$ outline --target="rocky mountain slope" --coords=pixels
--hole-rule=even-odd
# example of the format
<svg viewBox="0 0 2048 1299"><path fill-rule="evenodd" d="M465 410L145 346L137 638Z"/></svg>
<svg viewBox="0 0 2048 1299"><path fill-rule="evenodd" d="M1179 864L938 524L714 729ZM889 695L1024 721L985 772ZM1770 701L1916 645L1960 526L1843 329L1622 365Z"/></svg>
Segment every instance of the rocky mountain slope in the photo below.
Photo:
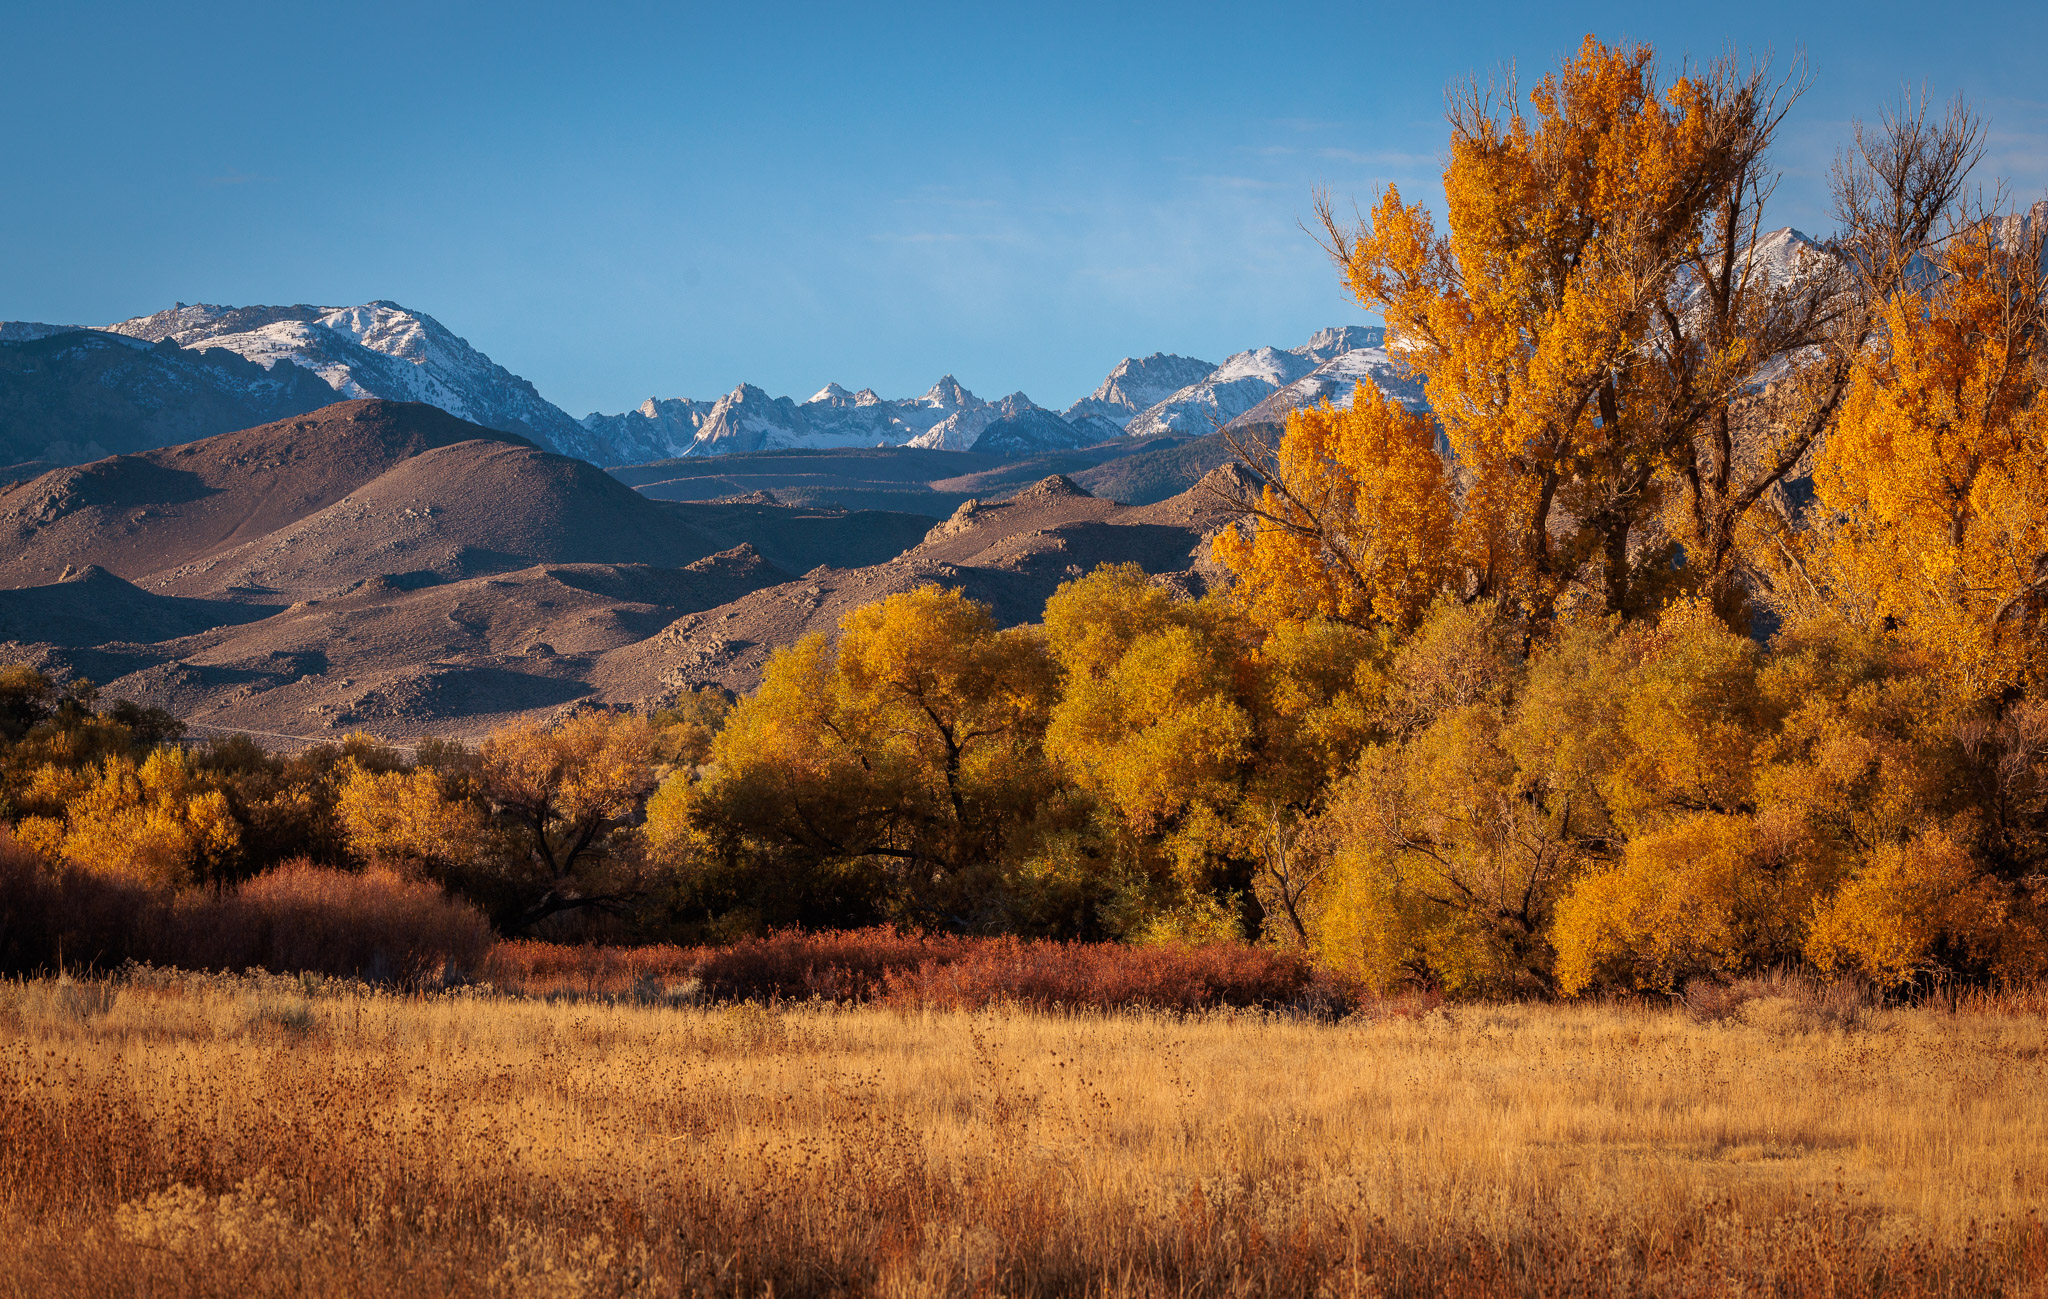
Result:
<svg viewBox="0 0 2048 1299"><path fill-rule="evenodd" d="M999 499L1055 473L1083 480L1110 461L1142 458L1184 440L1117 438L1081 448L1024 455L996 454L1008 439L1005 422L998 422L982 435L995 440L991 450L947 451L913 447L798 450L678 458L611 469L614 476L657 499L702 502L737 497L762 497L784 505L808 505L850 509L909 511L942 520L968 498ZM1186 488L1193 478L1176 487L1140 500L1112 493L1104 494L1124 503L1147 503Z"/></svg>
<svg viewBox="0 0 2048 1299"><path fill-rule="evenodd" d="M471 425L430 406L359 401L332 405L310 414L181 445L59 469L0 492L0 586L38 585L53 581L68 567L98 565L130 581L172 572L269 535L328 509L413 456L460 443L532 447L522 438Z"/></svg>
<svg viewBox="0 0 2048 1299"><path fill-rule="evenodd" d="M1422 382L1406 372L1402 364L1381 345L1343 351L1305 375L1281 387L1255 405L1225 423L1225 429L1282 425L1291 411L1327 401L1337 409L1349 409L1359 383L1367 383L1415 410L1427 408Z"/></svg>
<svg viewBox="0 0 2048 1299"><path fill-rule="evenodd" d="M1057 586L1106 562L1134 562L1164 584L1188 594L1199 594L1224 577L1208 556L1208 539L1237 516L1220 495L1203 486L1153 505L1132 507L1094 497L1064 476L1052 476L1000 502L967 501L947 520L932 527L921 543L885 563L854 569L819 569L785 583L763 587L730 603L684 616L650 639L602 655L591 677L604 698L623 701L645 694L652 683L668 693L712 684L738 693L753 689L774 650L812 632L835 634L840 620L855 607L929 582L957 588L989 605L1003 626L1035 621ZM1237 480L1223 469L1215 485L1222 491Z"/></svg>
<svg viewBox="0 0 2048 1299"><path fill-rule="evenodd" d="M1266 346L1233 355L1198 381L1171 394L1135 415L1125 427L1129 436L1201 436L1219 429L1279 392L1350 351L1383 348L1384 330L1350 325L1318 331L1305 345L1284 351Z"/></svg>
<svg viewBox="0 0 2048 1299"><path fill-rule="evenodd" d="M1107 427L1121 433L1138 414L1170 398L1175 393L1199 383L1218 368L1215 364L1188 357L1157 353L1143 358L1124 358L1114 366L1100 386L1061 414L1075 425L1084 420L1098 421L1097 427Z"/></svg>

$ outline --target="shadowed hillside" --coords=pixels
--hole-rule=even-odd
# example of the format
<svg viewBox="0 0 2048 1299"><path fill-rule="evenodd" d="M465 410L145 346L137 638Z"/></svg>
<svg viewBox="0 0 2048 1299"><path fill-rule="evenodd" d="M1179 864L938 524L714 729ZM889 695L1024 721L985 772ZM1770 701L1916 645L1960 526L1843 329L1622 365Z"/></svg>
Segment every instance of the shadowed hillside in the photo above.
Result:
<svg viewBox="0 0 2048 1299"><path fill-rule="evenodd" d="M711 502L655 501L594 466L455 418L432 406L364 400L195 442L48 472L0 491L0 536L11 542L0 564L0 658L105 683L111 695L154 704L203 725L318 737L364 726L388 734L471 733L511 717L592 696L634 700L662 690L662 664L626 672L599 660L655 636L680 618L819 571L867 571L918 545L934 523L928 516L783 504L765 495Z"/></svg>
<svg viewBox="0 0 2048 1299"><path fill-rule="evenodd" d="M67 330L40 337L0 342L0 465L32 461L67 464L189 441L321 408L335 402L336 392L311 371L291 364L267 368L225 349L187 350L170 341L157 344L101 331Z"/></svg>

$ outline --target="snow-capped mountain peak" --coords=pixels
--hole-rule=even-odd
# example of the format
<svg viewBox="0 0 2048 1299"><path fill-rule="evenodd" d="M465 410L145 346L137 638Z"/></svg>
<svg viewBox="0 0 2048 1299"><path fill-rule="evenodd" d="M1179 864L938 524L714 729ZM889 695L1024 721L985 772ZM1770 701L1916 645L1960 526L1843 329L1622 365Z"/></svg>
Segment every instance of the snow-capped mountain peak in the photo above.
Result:
<svg viewBox="0 0 2048 1299"><path fill-rule="evenodd" d="M1384 347L1386 331L1383 327L1351 325L1319 329L1302 347L1293 349L1297 354L1313 359L1321 363L1331 361L1346 353L1363 349Z"/></svg>
<svg viewBox="0 0 2048 1299"><path fill-rule="evenodd" d="M314 372L341 396L425 402L487 427L519 433L569 453L599 457L604 451L591 443L588 429L540 397L529 382L505 370L431 317L384 299L352 307L325 307L308 305L239 307L177 303L170 309L108 325L106 330L155 342L168 340L184 348L223 348L269 368L285 361Z"/></svg>
<svg viewBox="0 0 2048 1299"><path fill-rule="evenodd" d="M919 404L952 410L962 409L979 403L979 399L961 385L953 375L949 373L940 378L922 397L917 400Z"/></svg>
<svg viewBox="0 0 2048 1299"><path fill-rule="evenodd" d="M1062 415L1070 422L1093 419L1121 431L1136 415L1184 388L1200 382L1217 368L1214 364L1188 357L1155 352L1146 358L1122 358L1093 393L1070 406Z"/></svg>
<svg viewBox="0 0 2048 1299"><path fill-rule="evenodd" d="M1270 398L1321 369L1355 353L1376 353L1383 359L1384 330L1375 327L1349 326L1319 330L1306 344L1286 351L1268 346L1237 353L1197 381L1173 393L1132 417L1124 427L1130 436L1198 436L1221 428L1267 402Z"/></svg>

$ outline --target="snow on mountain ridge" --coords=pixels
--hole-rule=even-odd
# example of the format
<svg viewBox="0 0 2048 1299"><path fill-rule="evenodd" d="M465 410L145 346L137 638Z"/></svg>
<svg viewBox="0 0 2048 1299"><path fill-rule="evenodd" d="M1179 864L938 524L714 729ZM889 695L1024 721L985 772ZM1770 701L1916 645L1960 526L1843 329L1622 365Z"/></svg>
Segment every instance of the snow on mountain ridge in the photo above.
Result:
<svg viewBox="0 0 2048 1299"><path fill-rule="evenodd" d="M1359 383L1369 383L1413 410L1427 410L1422 383L1381 345L1343 350L1308 374L1281 387L1259 403L1227 422L1225 427L1240 428L1251 425L1283 423L1292 410L1328 401L1336 409L1350 409Z"/></svg>
<svg viewBox="0 0 2048 1299"><path fill-rule="evenodd" d="M1004 424L1002 446L1038 441L1050 449L1093 445L1126 435L1201 434L1244 414L1276 392L1349 354L1381 348L1386 334L1377 327L1347 326L1321 329L1294 349L1257 348L1231 356L1223 365L1165 353L1121 360L1094 392L1059 414L1045 410L1020 391L993 402L983 401L948 373L920 395L887 401L867 387L855 392L829 381L805 402L773 397L746 383L713 403L651 398L633 413L585 416L582 426L642 461L770 450L896 446L956 450L973 449L990 426ZM1360 370L1390 371L1383 361Z"/></svg>
<svg viewBox="0 0 2048 1299"><path fill-rule="evenodd" d="M1020 391L990 403L976 396L949 373L918 396L886 401L867 387L853 393L834 381L800 403L744 383L714 402L651 398L636 411L617 415L589 414L581 424L614 447L632 448L637 461L787 449L837 449L883 445L962 450L972 448L985 428L1041 409ZM1050 412L1044 412L1055 424L1033 419L1011 429L1012 443L1042 437L1063 446L1106 440L1092 429L1076 429Z"/></svg>
<svg viewBox="0 0 2048 1299"><path fill-rule="evenodd" d="M169 309L107 326L106 330L154 342L169 340L184 348L224 348L268 368L285 361L314 372L341 396L425 402L486 427L521 434L565 452L595 460L608 458L605 447L592 441L589 429L538 395L532 384L498 365L432 317L383 299L348 308L307 305L238 307L180 303Z"/></svg>
<svg viewBox="0 0 2048 1299"><path fill-rule="evenodd" d="M1122 358L1095 391L1061 413L1071 424L1088 418L1103 420L1120 431L1138 414L1183 389L1201 381L1217 368L1214 364L1188 357L1156 352L1144 358Z"/></svg>
<svg viewBox="0 0 2048 1299"><path fill-rule="evenodd" d="M78 331L86 327L71 325L56 325L43 322L23 321L0 321L0 342L26 342L38 340L58 334Z"/></svg>
<svg viewBox="0 0 2048 1299"><path fill-rule="evenodd" d="M1285 351L1266 346L1234 354L1206 376L1138 413L1124 426L1129 437L1198 436L1228 425L1322 368L1357 353L1383 353L1386 332L1378 327L1346 326L1320 329L1304 345ZM1369 362L1360 362L1361 374L1372 368Z"/></svg>

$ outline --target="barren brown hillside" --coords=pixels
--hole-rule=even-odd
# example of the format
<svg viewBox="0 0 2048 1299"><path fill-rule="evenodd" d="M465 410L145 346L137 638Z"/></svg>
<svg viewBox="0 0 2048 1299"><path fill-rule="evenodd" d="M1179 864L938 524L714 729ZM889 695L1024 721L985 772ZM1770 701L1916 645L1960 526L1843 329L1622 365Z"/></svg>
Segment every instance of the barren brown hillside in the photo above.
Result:
<svg viewBox="0 0 2048 1299"><path fill-rule="evenodd" d="M1050 477L1001 503L966 502L952 518L933 527L920 544L887 563L851 570L821 569L790 582L756 591L732 603L683 617L651 640L604 655L592 678L608 698L621 699L649 691L651 681L670 691L710 683L741 692L754 688L772 651L814 631L832 633L849 610L929 581L956 588L990 605L1004 626L1034 621L1058 585L1105 562L1131 562L1182 590L1198 594L1221 575L1208 557L1207 538L1236 516L1219 493L1235 485L1230 470L1220 470L1200 485L1166 501L1136 508L1093 497L1062 476Z"/></svg>
<svg viewBox="0 0 2048 1299"><path fill-rule="evenodd" d="M848 608L931 580L962 587L1009 624L1033 620L1058 583L1107 561L1131 561L1189 590L1206 585L1203 540L1229 513L1204 490L1142 508L1096 498L1056 475L1002 502L971 501L943 523L910 514L785 505L766 493L715 501L654 501L594 467L417 405L364 401L180 447L51 472L0 494L0 522L19 542L0 569L0 658L100 682L110 694L170 709L196 726L316 738L360 728L394 737L478 733L512 718L588 700L633 704L704 683L749 690L772 651L812 630L833 631Z"/></svg>
<svg viewBox="0 0 2048 1299"><path fill-rule="evenodd" d="M0 491L0 586L35 586L54 581L66 568L96 564L131 581L269 534L328 507L412 456L471 439L527 448L525 440L468 423L428 405L364 400L337 403L310 414L184 444L52 471Z"/></svg>

